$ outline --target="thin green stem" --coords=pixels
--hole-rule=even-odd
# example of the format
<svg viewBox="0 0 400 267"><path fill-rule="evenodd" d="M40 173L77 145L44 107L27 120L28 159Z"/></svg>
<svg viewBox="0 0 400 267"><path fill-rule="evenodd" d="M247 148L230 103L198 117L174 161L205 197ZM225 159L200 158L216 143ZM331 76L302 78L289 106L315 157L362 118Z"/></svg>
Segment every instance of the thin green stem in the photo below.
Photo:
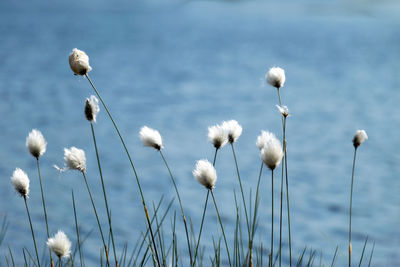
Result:
<svg viewBox="0 0 400 267"><path fill-rule="evenodd" d="M46 226L47 238L48 240L49 238L49 231L47 215L46 207L45 202L44 193L42 183L41 173L40 170L39 157L36 157L37 167L38 171L38 175L40 184L41 194L43 208L45 221ZM50 259L50 260L51 265L53 261L50 248L49 249Z"/></svg>
<svg viewBox="0 0 400 267"><path fill-rule="evenodd" d="M274 187L273 179L274 175L274 170L272 170L271 173L271 250L270 259L271 267L272 267L273 263L273 244L274 222L274 189L273 191Z"/></svg>
<svg viewBox="0 0 400 267"><path fill-rule="evenodd" d="M107 214L108 221L112 244L115 262L115 266L117 267L118 265L118 261L116 253L114 238L111 221L111 217L110 210L108 204L107 198L104 181L102 171L99 155L98 150L95 134L93 125L92 120L90 123L91 129L96 155L100 177L102 188Z"/></svg>
<svg viewBox="0 0 400 267"><path fill-rule="evenodd" d="M366 245L368 241L368 237L367 235L363 248L362 253L360 258L359 267L361 267L362 262L366 246Z"/></svg>
<svg viewBox="0 0 400 267"><path fill-rule="evenodd" d="M91 202L95 215L100 233L104 248L106 257L107 265L110 266L109 260L107 247L105 241L103 232L101 226L97 211L95 205L87 180L86 176L84 172L82 172L83 177L85 182L86 187L90 197Z"/></svg>
<svg viewBox="0 0 400 267"><path fill-rule="evenodd" d="M187 225L186 218L184 212L183 207L178 189L173 175L165 158L160 148L159 152L169 173L170 177L176 192L181 211L185 229L187 242L190 259L190 264L192 264L193 260L192 261L192 256L190 242Z"/></svg>
<svg viewBox="0 0 400 267"><path fill-rule="evenodd" d="M352 200L353 190L354 174L356 157L357 147L355 147L354 152L353 164L352 169L351 189L350 196L350 208L349 225L349 267L351 267L351 254L352 250L351 239L351 232L352 214Z"/></svg>
<svg viewBox="0 0 400 267"><path fill-rule="evenodd" d="M99 98L109 117L112 122L115 129L118 135L126 153L132 168L140 194L142 200L142 204L144 209L145 215L150 232L152 241L154 248L155 253L158 266L161 267L158 255L157 248L155 241L151 223L150 224L150 219L147 208L144 196L139 179L138 175L135 168L129 152L122 136L112 116L103 100L98 91L89 77L88 74L85 74L86 77L96 94Z"/></svg>
<svg viewBox="0 0 400 267"><path fill-rule="evenodd" d="M61 260L60 256L58 261L59 265L58 263L59 267L63 266L61 264Z"/></svg>
<svg viewBox="0 0 400 267"><path fill-rule="evenodd" d="M241 195L242 195L242 199L244 207L245 214L247 227L249 240L250 240L250 229L248 216L247 209L247 205L246 205L244 193L241 180L239 169L237 161L236 153L235 152L233 143L231 143L232 153L233 153L236 169L237 174L240 187Z"/></svg>
<svg viewBox="0 0 400 267"><path fill-rule="evenodd" d="M72 195L73 207L74 213L75 225L77 237L78 248L79 252L80 260L81 267L84 265L83 260L83 258L81 248L80 237L77 218L76 212L76 208L74 196L73 189L72 191Z"/></svg>
<svg viewBox="0 0 400 267"><path fill-rule="evenodd" d="M37 265L40 267L40 262L37 248L36 241L32 224L30 213L28 208L27 201L26 197L24 195L24 201L28 217L31 231L33 241L36 255L37 261Z"/></svg>
<svg viewBox="0 0 400 267"><path fill-rule="evenodd" d="M375 241L373 244L373 247L370 255L368 267L370 267L372 259L372 258L374 251L375 245Z"/></svg>
<svg viewBox="0 0 400 267"><path fill-rule="evenodd" d="M282 170L281 183L280 200L280 227L279 244L279 267L281 267L281 260L282 238L282 220L283 202L283 170L284 164L282 164Z"/></svg>
<svg viewBox="0 0 400 267"><path fill-rule="evenodd" d="M252 254L253 242L256 228L257 216L258 212L259 194L259 189L262 173L264 163L261 161L261 163L258 180L257 185L255 200L254 211L252 223L251 236L251 238L249 242L250 257L249 262L252 260Z"/></svg>
<svg viewBox="0 0 400 267"><path fill-rule="evenodd" d="M225 244L228 258L229 264L229 266L232 266L230 257L229 248L227 243L226 236L225 234L223 225L217 205L212 189L208 190L210 191L214 204L218 218L221 228Z"/></svg>

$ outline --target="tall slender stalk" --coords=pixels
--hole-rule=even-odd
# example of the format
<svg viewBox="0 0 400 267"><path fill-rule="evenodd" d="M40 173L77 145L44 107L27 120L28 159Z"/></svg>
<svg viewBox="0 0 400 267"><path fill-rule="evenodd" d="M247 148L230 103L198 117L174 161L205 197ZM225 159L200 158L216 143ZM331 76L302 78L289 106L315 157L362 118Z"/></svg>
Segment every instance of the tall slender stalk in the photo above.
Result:
<svg viewBox="0 0 400 267"><path fill-rule="evenodd" d="M37 265L40 267L40 262L37 248L36 241L32 224L30 213L28 208L26 196L24 196L24 201L28 217L31 231L33 241L36 255L37 261Z"/></svg>
<svg viewBox="0 0 400 267"><path fill-rule="evenodd" d="M78 225L75 202L73 190L72 191L72 195L73 207L74 213L75 225L77 237L78 249L79 250L80 262L81 267L84 266L83 258L81 248L80 237Z"/></svg>
<svg viewBox="0 0 400 267"><path fill-rule="evenodd" d="M271 267L272 267L273 263L273 242L274 222L273 217L274 219L274 196L273 192L274 186L273 180L274 174L274 170L272 170L271 173L271 248L270 261Z"/></svg>
<svg viewBox="0 0 400 267"><path fill-rule="evenodd" d="M40 170L39 157L36 157L37 167L38 171L38 175L40 184L41 193L42 203L44 215L45 223L46 225L47 239L49 239L49 231L47 215L46 207L45 202L44 193L42 183L41 173ZM53 261L50 248L49 249L50 260L51 266L53 266Z"/></svg>
<svg viewBox="0 0 400 267"><path fill-rule="evenodd" d="M101 165L98 151L96 139L93 125L92 121L90 121L91 131L95 149L96 156L99 172L102 188L107 214L108 221L110 234L111 238L114 256L115 262L115 266L118 267L118 259L116 253L114 238L111 221L111 217L110 210L108 204L106 192L104 182Z"/></svg>
<svg viewBox="0 0 400 267"><path fill-rule="evenodd" d="M229 264L229 266L232 266L230 257L229 248L227 243L226 236L225 234L223 225L217 205L212 189L208 190L210 191L214 204L218 218L221 228L225 244L228 258Z"/></svg>
<svg viewBox="0 0 400 267"><path fill-rule="evenodd" d="M154 248L155 253L158 266L161 267L158 255L157 248L155 241L151 223L150 224L150 219L147 208L144 196L139 179L138 175L135 168L129 152L122 136L112 116L103 100L98 91L89 77L87 73L85 75L87 79L91 85L96 94L99 98L109 117L112 122L115 129L118 135L126 153L132 168L140 194L142 200L142 204L144 209L145 215L150 232L152 241Z"/></svg>
<svg viewBox="0 0 400 267"><path fill-rule="evenodd" d="M106 257L107 265L110 266L109 260L107 247L105 241L104 236L99 219L98 215L93 198L91 193L90 188L87 181L86 176L84 172L81 172L83 176L87 190L89 194L91 202L95 215L100 233L104 248Z"/></svg>
<svg viewBox="0 0 400 267"><path fill-rule="evenodd" d="M349 267L351 267L351 254L352 250L351 239L351 232L352 214L352 200L353 190L354 174L356 157L357 147L355 147L354 152L353 162L352 171L351 187L350 198L350 208L349 225L349 262Z"/></svg>
<svg viewBox="0 0 400 267"><path fill-rule="evenodd" d="M259 174L257 185L255 200L254 211L251 229L251 238L249 242L249 246L250 256L249 262L252 262L252 254L253 242L256 228L257 216L258 212L259 194L259 189L262 173L264 163L261 161L261 165L260 169Z"/></svg>
<svg viewBox="0 0 400 267"><path fill-rule="evenodd" d="M199 234L197 241L197 243L194 256L193 265L191 266L195 266L197 254L198 253L198 249L200 242L202 232L204 221L206 211L208 202L209 195L210 191L208 190L207 190L207 194L205 204L204 206L202 218L200 227ZM218 150L218 148L217 147L214 154L213 165L215 167Z"/></svg>

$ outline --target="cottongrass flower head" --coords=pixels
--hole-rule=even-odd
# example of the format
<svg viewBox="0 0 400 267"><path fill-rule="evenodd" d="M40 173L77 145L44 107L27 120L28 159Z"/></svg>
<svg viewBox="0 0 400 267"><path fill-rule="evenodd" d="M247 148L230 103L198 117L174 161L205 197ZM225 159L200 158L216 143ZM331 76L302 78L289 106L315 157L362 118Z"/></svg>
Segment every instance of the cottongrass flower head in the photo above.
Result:
<svg viewBox="0 0 400 267"><path fill-rule="evenodd" d="M49 248L60 258L65 258L70 256L71 250L71 242L63 231L59 230L54 236L54 237L49 238L47 242L46 243Z"/></svg>
<svg viewBox="0 0 400 267"><path fill-rule="evenodd" d="M192 173L198 182L205 187L210 190L212 190L215 186L215 185L217 178L217 174L215 169L213 165L207 160L198 160L196 164L195 168Z"/></svg>
<svg viewBox="0 0 400 267"><path fill-rule="evenodd" d="M98 99L93 95L91 95L90 98L86 98L84 112L86 117L88 121L94 121L96 124L96 117L100 110L99 103Z"/></svg>
<svg viewBox="0 0 400 267"><path fill-rule="evenodd" d="M279 165L281 161L283 156L283 152L282 147L280 142L275 136L275 135L270 133L268 136L268 140L266 140L266 142L264 146L261 150L261 158L264 163L269 169L273 170Z"/></svg>
<svg viewBox="0 0 400 267"><path fill-rule="evenodd" d="M289 110L287 106L284 106L276 105L277 108L281 114L281 115L285 117L285 118L289 116L290 114Z"/></svg>
<svg viewBox="0 0 400 267"><path fill-rule="evenodd" d="M75 147L71 147L70 149L64 148L64 158L66 165L67 168L84 172L86 171L86 161L85 152L81 149L79 149Z"/></svg>
<svg viewBox="0 0 400 267"><path fill-rule="evenodd" d="M92 69L89 64L89 58L87 54L83 51L80 50L76 48L74 48L69 56L69 63L71 68L75 75L84 75L91 71Z"/></svg>
<svg viewBox="0 0 400 267"><path fill-rule="evenodd" d="M28 148L30 153L36 158L38 158L46 152L46 149L47 143L41 132L39 130L33 129L29 134L27 138L26 139L26 145Z"/></svg>
<svg viewBox="0 0 400 267"><path fill-rule="evenodd" d="M216 149L222 148L228 141L228 137L225 130L224 129L221 125L215 125L208 128L208 137L209 141L213 144Z"/></svg>
<svg viewBox="0 0 400 267"><path fill-rule="evenodd" d="M275 87L278 89L284 86L285 80L285 73L283 69L279 67L272 67L267 73L266 75L266 79L267 83L274 87Z"/></svg>
<svg viewBox="0 0 400 267"><path fill-rule="evenodd" d="M147 146L155 148L156 150L160 150L163 148L162 143L162 138L160 134L157 130L152 129L146 126L143 126L140 131L139 134L141 140L144 146Z"/></svg>
<svg viewBox="0 0 400 267"><path fill-rule="evenodd" d="M242 133L242 128L236 120L231 120L229 121L225 121L222 123L222 127L224 130L226 135L227 135L229 143L235 143Z"/></svg>
<svg viewBox="0 0 400 267"><path fill-rule="evenodd" d="M257 138L256 145L260 151L263 147L273 138L275 138L274 134L268 131L266 131L262 130L260 135Z"/></svg>
<svg viewBox="0 0 400 267"><path fill-rule="evenodd" d="M368 139L367 132L366 134L365 130L357 130L353 139L353 144L355 148L356 148L361 145L364 141Z"/></svg>
<svg viewBox="0 0 400 267"><path fill-rule="evenodd" d="M25 198L28 197L29 193L29 187L30 181L27 175L22 169L18 168L16 168L13 173L12 177L11 178L11 182L15 189L20 195L20 196Z"/></svg>

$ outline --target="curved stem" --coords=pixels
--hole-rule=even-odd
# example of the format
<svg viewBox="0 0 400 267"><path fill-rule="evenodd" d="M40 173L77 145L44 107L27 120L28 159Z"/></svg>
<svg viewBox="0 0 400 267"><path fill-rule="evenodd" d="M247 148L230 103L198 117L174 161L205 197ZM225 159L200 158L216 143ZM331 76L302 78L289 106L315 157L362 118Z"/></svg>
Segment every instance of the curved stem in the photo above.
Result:
<svg viewBox="0 0 400 267"><path fill-rule="evenodd" d="M210 191L214 204L218 218L221 228L225 244L228 258L229 264L229 266L232 266L230 256L229 250L223 225L218 209L217 205L212 189L208 190Z"/></svg>
<svg viewBox="0 0 400 267"><path fill-rule="evenodd" d="M112 116L104 102L98 91L89 77L88 74L85 74L86 77L96 94L99 98L109 117L118 135L126 153L132 168L140 194L142 200L142 204L144 209L145 215L150 232L152 241L153 243L155 253L158 266L161 267L158 255L157 248L155 241L151 223L150 224L150 219L147 208L143 193L137 173L132 160L129 152L121 134Z"/></svg>
<svg viewBox="0 0 400 267"><path fill-rule="evenodd" d="M356 157L357 147L355 147L354 154L352 170L351 188L350 197L350 211L349 228L349 267L351 266L351 254L352 250L351 239L351 234L352 210L352 199L353 189L354 173Z"/></svg>
<svg viewBox="0 0 400 267"><path fill-rule="evenodd" d="M110 266L108 255L108 252L104 237L103 233L99 219L98 215L93 198L87 181L86 176L84 172L81 172L83 176L87 190L89 194L92 206L94 211L98 226L101 236L101 237L105 251L107 265Z"/></svg>
<svg viewBox="0 0 400 267"><path fill-rule="evenodd" d="M23 197L28 217L31 231L33 241L36 255L38 266L40 267L40 262L37 248L34 232L32 224L31 218L28 207L27 202L27 200L25 196Z"/></svg>
<svg viewBox="0 0 400 267"><path fill-rule="evenodd" d="M49 231L47 215L46 207L45 203L44 194L42 183L41 173L40 170L39 157L36 157L38 173L40 185L42 201L43 208L45 221L46 226L47 238L48 240L49 238ZM50 258L50 262L52 265L53 261L50 248L49 249Z"/></svg>
<svg viewBox="0 0 400 267"><path fill-rule="evenodd" d="M159 150L159 152L164 162L166 167L168 170L170 177L175 189L180 207L184 224L186 235L188 248L190 259L190 263L192 266L192 256L190 243L187 225L186 218L184 212L183 207L178 189L176 185L175 180L170 169L168 164L161 150Z"/></svg>
<svg viewBox="0 0 400 267"><path fill-rule="evenodd" d="M101 182L105 205L107 213L109 228L112 243L115 262L116 267L118 267L118 259L116 255L116 252L114 238L111 221L111 217L110 210L108 204L106 192L104 182L101 165L100 161L99 156L96 139L93 124L94 123L90 122L91 129L95 150L98 166Z"/></svg>

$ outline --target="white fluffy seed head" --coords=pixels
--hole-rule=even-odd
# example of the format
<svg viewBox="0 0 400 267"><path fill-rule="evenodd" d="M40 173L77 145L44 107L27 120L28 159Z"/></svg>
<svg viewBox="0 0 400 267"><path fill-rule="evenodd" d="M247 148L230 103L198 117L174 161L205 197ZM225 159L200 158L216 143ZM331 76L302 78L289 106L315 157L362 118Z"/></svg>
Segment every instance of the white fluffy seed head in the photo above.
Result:
<svg viewBox="0 0 400 267"><path fill-rule="evenodd" d="M274 87L275 87L278 89L284 86L285 80L285 73L283 69L279 67L272 67L267 73L266 75L266 79L267 83Z"/></svg>
<svg viewBox="0 0 400 267"><path fill-rule="evenodd" d="M64 148L64 157L65 163L67 168L84 172L86 171L86 161L85 152L82 150L75 147L71 147L70 149Z"/></svg>
<svg viewBox="0 0 400 267"><path fill-rule="evenodd" d="M228 137L225 130L224 129L221 125L216 125L208 128L208 137L209 141L213 144L216 149L222 148L228 141Z"/></svg>
<svg viewBox="0 0 400 267"><path fill-rule="evenodd" d="M260 135L257 137L256 146L260 149L258 150L262 150L262 149L271 139L275 138L274 134L270 132L262 130Z"/></svg>
<svg viewBox="0 0 400 267"><path fill-rule="evenodd" d="M46 244L50 249L52 251L60 258L62 258L69 257L71 252L71 242L63 231L59 230L54 236L54 237L49 238Z"/></svg>
<svg viewBox="0 0 400 267"><path fill-rule="evenodd" d="M29 193L29 187L30 181L27 175L22 169L18 168L16 168L13 173L13 174L11 178L11 182L18 194L19 192L20 196L25 198L28 197Z"/></svg>
<svg viewBox="0 0 400 267"><path fill-rule="evenodd" d="M281 145L280 141L276 138L274 134L270 133L268 137L268 139L261 150L261 155L260 153L261 158L264 163L269 169L274 170L280 163L283 156L282 146Z"/></svg>
<svg viewBox="0 0 400 267"><path fill-rule="evenodd" d="M198 160L196 164L195 168L192 173L198 182L205 187L210 190L211 190L215 187L216 179L217 181L217 176L216 171L213 165L207 160Z"/></svg>
<svg viewBox="0 0 400 267"><path fill-rule="evenodd" d="M71 68L75 75L84 75L91 71L92 69L89 64L89 58L87 54L83 51L80 50L76 48L74 48L70 54L69 57L69 63Z"/></svg>
<svg viewBox="0 0 400 267"><path fill-rule="evenodd" d="M90 98L86 98L84 112L86 117L88 121L92 121L96 122L96 117L100 110L99 103L98 99L93 95L91 95Z"/></svg>
<svg viewBox="0 0 400 267"><path fill-rule="evenodd" d="M38 158L46 152L46 149L47 143L41 132L39 130L33 129L29 134L27 138L26 139L26 145L28 148L30 153L36 158Z"/></svg>
<svg viewBox="0 0 400 267"><path fill-rule="evenodd" d="M222 124L222 127L224 130L229 142L232 143L236 142L242 133L242 128L238 123L236 120L232 120L228 121L224 121Z"/></svg>
<svg viewBox="0 0 400 267"><path fill-rule="evenodd" d="M355 148L356 148L361 145L364 141L368 139L367 132L366 134L365 130L357 130L353 139L353 144Z"/></svg>
<svg viewBox="0 0 400 267"><path fill-rule="evenodd" d="M277 109L278 109L282 116L287 117L291 114L290 113L289 110L287 106L282 106L276 105Z"/></svg>
<svg viewBox="0 0 400 267"><path fill-rule="evenodd" d="M162 142L162 138L160 134L157 130L152 129L146 126L143 126L140 131L139 134L141 140L144 146L147 146L155 148L157 150L161 150L163 147Z"/></svg>

